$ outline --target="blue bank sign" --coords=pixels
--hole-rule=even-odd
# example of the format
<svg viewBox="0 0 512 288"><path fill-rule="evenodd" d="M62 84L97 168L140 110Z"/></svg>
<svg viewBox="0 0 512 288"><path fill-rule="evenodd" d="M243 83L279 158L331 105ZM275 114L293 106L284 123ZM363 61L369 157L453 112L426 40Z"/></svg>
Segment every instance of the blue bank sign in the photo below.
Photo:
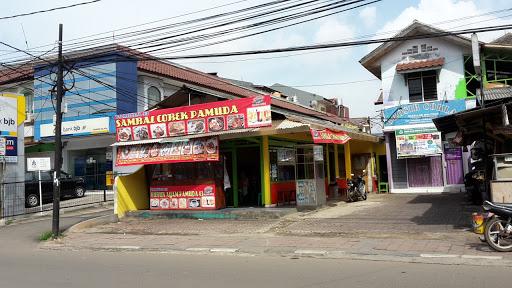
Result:
<svg viewBox="0 0 512 288"><path fill-rule="evenodd" d="M466 110L466 101L462 99L458 100L438 101L406 104L385 109L384 112L384 127L420 124L425 124L432 123L432 119L452 114L461 111Z"/></svg>

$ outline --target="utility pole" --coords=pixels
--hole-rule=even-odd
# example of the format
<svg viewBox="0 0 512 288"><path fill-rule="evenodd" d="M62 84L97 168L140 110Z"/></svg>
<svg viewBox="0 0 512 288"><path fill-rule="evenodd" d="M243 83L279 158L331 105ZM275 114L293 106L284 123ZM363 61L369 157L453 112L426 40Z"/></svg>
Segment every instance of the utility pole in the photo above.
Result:
<svg viewBox="0 0 512 288"><path fill-rule="evenodd" d="M480 44L476 33L473 33L471 38L472 42L472 48L473 64L476 72L479 77L480 83L480 109L485 109L484 85L484 81L483 72L481 68L480 49ZM483 133L482 137L483 143L483 148L484 160L483 158L484 166L484 184L482 196L482 201L488 200L490 191L488 186L490 182L488 168L489 163L488 158L489 158L487 144L487 136L486 117L485 112L482 115L482 129Z"/></svg>
<svg viewBox="0 0 512 288"><path fill-rule="evenodd" d="M64 90L63 71L64 66L63 64L62 47L63 29L63 25L59 24L58 58L57 69L57 88L56 103L55 144L54 174L53 191L53 211L52 228L53 238L59 237L60 231L59 225L60 217L59 213L60 211L60 173L62 162L62 141L61 136L62 126L62 118L61 107Z"/></svg>

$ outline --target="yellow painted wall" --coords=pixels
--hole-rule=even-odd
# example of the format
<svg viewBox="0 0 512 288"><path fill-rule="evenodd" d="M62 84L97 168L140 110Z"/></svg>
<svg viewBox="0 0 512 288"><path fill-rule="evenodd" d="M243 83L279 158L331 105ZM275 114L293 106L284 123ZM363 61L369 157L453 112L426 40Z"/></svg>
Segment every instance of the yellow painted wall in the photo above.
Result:
<svg viewBox="0 0 512 288"><path fill-rule="evenodd" d="M144 167L142 167L137 171L131 175L123 176L118 176L116 184L116 204L114 213L118 215L118 217L123 217L127 211L142 210L149 209L149 189L147 185Z"/></svg>

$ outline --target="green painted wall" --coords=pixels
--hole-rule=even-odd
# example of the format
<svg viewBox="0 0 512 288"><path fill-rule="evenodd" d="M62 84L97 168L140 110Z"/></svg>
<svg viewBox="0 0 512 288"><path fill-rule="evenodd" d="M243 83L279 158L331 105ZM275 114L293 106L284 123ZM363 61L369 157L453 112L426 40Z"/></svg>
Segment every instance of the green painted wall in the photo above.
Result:
<svg viewBox="0 0 512 288"><path fill-rule="evenodd" d="M455 98L458 99L463 99L467 98L466 82L464 78L461 78L458 83L455 90Z"/></svg>

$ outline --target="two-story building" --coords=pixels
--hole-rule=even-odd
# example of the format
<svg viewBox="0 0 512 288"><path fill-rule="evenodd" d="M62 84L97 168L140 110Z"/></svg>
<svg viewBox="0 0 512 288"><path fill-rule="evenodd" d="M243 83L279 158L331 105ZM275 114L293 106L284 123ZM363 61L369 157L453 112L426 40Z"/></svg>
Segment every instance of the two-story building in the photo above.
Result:
<svg viewBox="0 0 512 288"><path fill-rule="evenodd" d="M442 31L414 20L413 23L398 33L395 37L412 38L408 40L387 42L381 45L362 58L360 62L365 68L382 81L382 92L376 104L382 104L383 120L387 154L388 180L391 193L410 192L440 192L450 190L460 191L463 186L464 165L465 157L461 148L452 146L450 139L456 134L441 135L433 123L432 119L462 111L475 106L475 97L468 93L468 85L473 85L472 78L467 76L465 70L471 63L471 40L461 36L450 36L435 38L422 36Z"/></svg>

